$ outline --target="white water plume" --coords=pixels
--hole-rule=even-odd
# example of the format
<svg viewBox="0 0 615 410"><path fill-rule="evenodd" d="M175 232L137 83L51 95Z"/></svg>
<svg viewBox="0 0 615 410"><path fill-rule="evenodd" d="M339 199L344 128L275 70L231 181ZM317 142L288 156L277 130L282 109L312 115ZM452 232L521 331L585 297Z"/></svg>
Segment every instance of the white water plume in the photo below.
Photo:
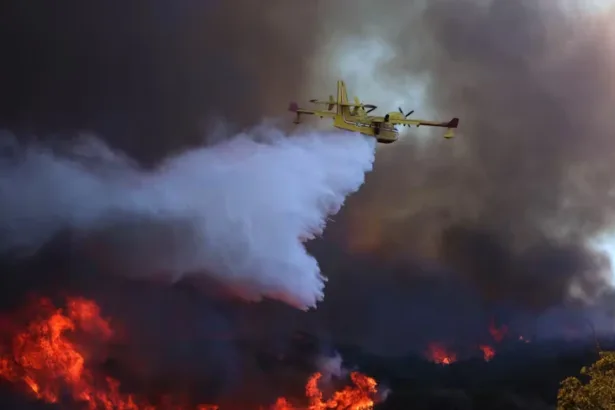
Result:
<svg viewBox="0 0 615 410"><path fill-rule="evenodd" d="M80 242L94 241L115 256L106 258L121 263L123 274L146 279L161 278L174 281L184 278L213 278L254 302L266 297L279 299L301 309L313 307L322 299L325 279L315 259L307 253L303 242L322 233L328 216L338 212L347 196L359 189L374 160L375 140L351 133L306 132L289 138L274 128L267 128L240 135L211 147L194 149L169 159L154 171L142 170L126 157L113 151L99 140L90 138L61 153L41 144L19 146L3 137L2 145L9 154L0 158L0 251L5 253L18 251L33 253L59 233L68 229L79 234ZM267 139L255 140L255 133Z"/></svg>

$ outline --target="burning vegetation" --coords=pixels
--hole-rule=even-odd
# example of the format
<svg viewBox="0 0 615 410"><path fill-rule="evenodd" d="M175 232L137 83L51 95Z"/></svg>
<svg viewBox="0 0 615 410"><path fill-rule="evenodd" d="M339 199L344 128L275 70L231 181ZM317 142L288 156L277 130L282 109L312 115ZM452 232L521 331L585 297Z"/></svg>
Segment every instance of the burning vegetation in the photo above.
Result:
<svg viewBox="0 0 615 410"><path fill-rule="evenodd" d="M435 363L439 364L448 365L458 360L456 354L446 349L442 344L438 343L431 343L428 348L427 357Z"/></svg>
<svg viewBox="0 0 615 410"><path fill-rule="evenodd" d="M496 348L493 346L503 342L508 334L508 327L505 325L498 327L493 319L492 319L489 326L489 333L493 340L493 344L482 344L478 345L478 349L482 354L484 361L487 362L491 361L496 355ZM446 365L450 365L458 360L458 354L444 344L437 342L433 342L429 344L425 353L425 357L430 361L437 364ZM529 343L529 340L523 336L519 336L518 340L525 343Z"/></svg>
<svg viewBox="0 0 615 410"><path fill-rule="evenodd" d="M47 403L84 404L89 410L152 410L165 409L181 410L185 409L212 410L220 408L215 404L195 404L183 398L179 399L170 395L162 396L156 400L121 391L120 381L96 371L96 360L114 335L110 320L103 318L99 306L93 301L82 298L68 298L64 308L57 308L50 299L39 299L28 312L28 321L22 326L15 326L15 321L3 320L2 343L0 347L0 377L18 386L34 398ZM332 393L327 400L319 385L323 374L315 373L309 379L305 388L306 399L297 400L280 396L272 406L262 406L261 410L268 407L274 410L308 409L313 410L336 409L357 410L372 409L378 393L376 381L372 378L354 371L350 376L352 384Z"/></svg>

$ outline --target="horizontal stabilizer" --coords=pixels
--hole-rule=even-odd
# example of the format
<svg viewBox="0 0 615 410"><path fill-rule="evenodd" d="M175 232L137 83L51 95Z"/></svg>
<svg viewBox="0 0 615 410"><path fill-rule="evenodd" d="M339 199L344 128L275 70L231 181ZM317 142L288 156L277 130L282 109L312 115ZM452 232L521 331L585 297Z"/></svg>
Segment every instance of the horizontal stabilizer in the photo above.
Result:
<svg viewBox="0 0 615 410"><path fill-rule="evenodd" d="M323 101L315 99L311 99L313 100L309 100L309 102L314 104L321 105L327 105L327 109L330 110L331 110L337 105L341 105L337 103L336 104L335 100L331 99L328 101Z"/></svg>

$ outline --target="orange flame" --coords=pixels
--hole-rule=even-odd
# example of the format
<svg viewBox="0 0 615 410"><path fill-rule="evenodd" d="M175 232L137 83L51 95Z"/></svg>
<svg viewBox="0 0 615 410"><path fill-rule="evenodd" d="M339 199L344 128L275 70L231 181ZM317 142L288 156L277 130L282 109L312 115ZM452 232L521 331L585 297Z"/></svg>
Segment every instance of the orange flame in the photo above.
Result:
<svg viewBox="0 0 615 410"><path fill-rule="evenodd" d="M438 364L449 365L457 361L457 357L455 353L448 350L442 345L438 343L430 343L428 347L427 355L428 359Z"/></svg>
<svg viewBox="0 0 615 410"><path fill-rule="evenodd" d="M347 387L340 391L335 392L332 398L323 402L322 394L317 385L322 375L316 372L309 380L306 386L306 395L310 400L309 410L339 409L358 410L373 409L374 402L371 397L377 393L375 380L357 372L351 373L351 380L356 387Z"/></svg>
<svg viewBox="0 0 615 410"><path fill-rule="evenodd" d="M483 345L479 346L480 349L483 353L484 360L488 362L488 361L492 360L495 355L495 351L494 348L488 345Z"/></svg>
<svg viewBox="0 0 615 410"><path fill-rule="evenodd" d="M428 350L426 354L427 359L435 363L447 365L453 363L458 360L456 354L446 348L440 343L434 343L429 344ZM489 325L489 332L493 340L497 343L501 343L509 332L508 326L504 325L497 327L493 318L492 318ZM492 360L496 354L496 350L493 345L486 345L479 345L478 348L482 352L484 360L488 362ZM530 340L521 335L517 337L520 342L528 343L532 342Z"/></svg>
<svg viewBox="0 0 615 410"><path fill-rule="evenodd" d="M193 406L178 405L156 406L137 396L120 392L120 383L109 376L99 381L87 367L84 349L73 340L80 336L95 336L96 340L109 341L113 334L109 321L100 317L100 309L94 302L81 298L69 298L66 309L55 309L48 299L39 300L39 307L48 313L31 322L24 331L17 333L12 339L12 354L3 354L0 358L0 377L15 383L22 383L31 394L40 400L51 403L58 403L61 397L67 393L75 402L84 402L89 410L152 410L163 409L183 410ZM318 372L310 378L306 386L306 395L310 403L310 410L338 409L353 410L364 410L373 408L374 403L371 397L376 393L376 380L356 372L351 374L351 379L354 385L334 393L331 399L323 401L322 394L317 385L321 376ZM273 410L294 410L287 398L279 398L273 406ZM192 408L198 410L219 410L217 405L202 404Z"/></svg>

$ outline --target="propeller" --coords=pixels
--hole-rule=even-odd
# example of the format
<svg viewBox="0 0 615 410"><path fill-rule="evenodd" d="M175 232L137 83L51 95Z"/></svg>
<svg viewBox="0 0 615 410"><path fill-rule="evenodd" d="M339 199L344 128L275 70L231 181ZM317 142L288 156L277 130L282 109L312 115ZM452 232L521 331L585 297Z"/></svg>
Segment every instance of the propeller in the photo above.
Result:
<svg viewBox="0 0 615 410"><path fill-rule="evenodd" d="M414 114L414 110L409 111L408 113L404 114L403 109L400 107L398 107L398 111L405 117L403 118L408 118L413 112ZM404 127L409 126L408 124L403 124Z"/></svg>
<svg viewBox="0 0 615 410"><path fill-rule="evenodd" d="M404 118L408 118L413 112L414 114L414 110L412 110L405 114L404 113L401 107L398 107L399 112L403 115L404 115Z"/></svg>
<svg viewBox="0 0 615 410"><path fill-rule="evenodd" d="M356 95L354 98L355 105L354 103L354 110L355 114L357 114L359 109L363 109L365 112L365 114L369 114L377 108L378 107L372 104L365 104L359 100L359 99Z"/></svg>

